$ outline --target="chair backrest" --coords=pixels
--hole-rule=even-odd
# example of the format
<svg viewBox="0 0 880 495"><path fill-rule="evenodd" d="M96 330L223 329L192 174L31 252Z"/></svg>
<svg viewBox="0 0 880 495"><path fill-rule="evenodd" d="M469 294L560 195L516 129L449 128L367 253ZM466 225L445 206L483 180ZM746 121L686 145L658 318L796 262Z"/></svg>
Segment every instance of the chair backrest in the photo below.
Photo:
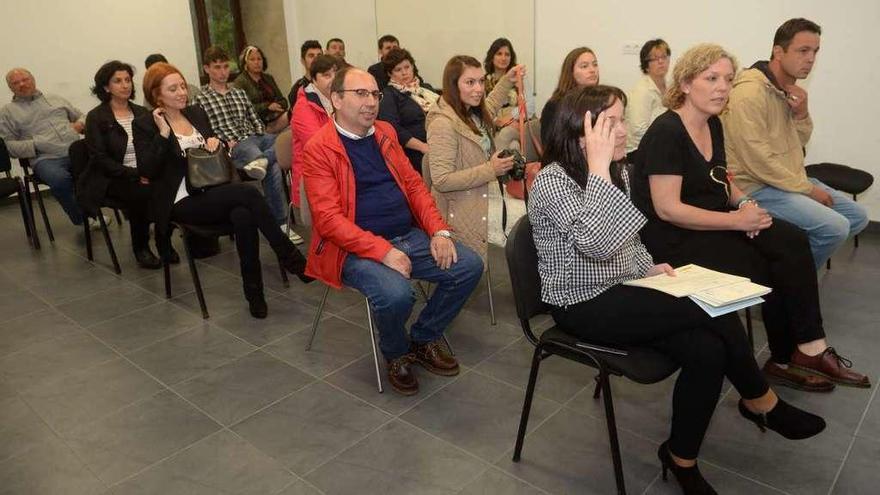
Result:
<svg viewBox="0 0 880 495"><path fill-rule="evenodd" d="M517 314L526 331L530 332L526 324L532 317L549 312L550 307L541 300L541 283L538 268L538 256L532 233L532 227L527 214L518 220L508 237L505 247L505 251Z"/></svg>
<svg viewBox="0 0 880 495"><path fill-rule="evenodd" d="M307 226L311 226L312 222L309 203L306 194L304 184L304 180L301 180L299 184L300 196L301 199L300 204L300 218L302 225Z"/></svg>
<svg viewBox="0 0 880 495"><path fill-rule="evenodd" d="M6 145L4 140L0 138L0 172L4 173L8 176L10 176L12 165L10 156Z"/></svg>
<svg viewBox="0 0 880 495"><path fill-rule="evenodd" d="M292 137L290 128L289 127L277 135L274 145L275 154L278 167L283 171L289 171L291 168L292 156L291 141Z"/></svg>

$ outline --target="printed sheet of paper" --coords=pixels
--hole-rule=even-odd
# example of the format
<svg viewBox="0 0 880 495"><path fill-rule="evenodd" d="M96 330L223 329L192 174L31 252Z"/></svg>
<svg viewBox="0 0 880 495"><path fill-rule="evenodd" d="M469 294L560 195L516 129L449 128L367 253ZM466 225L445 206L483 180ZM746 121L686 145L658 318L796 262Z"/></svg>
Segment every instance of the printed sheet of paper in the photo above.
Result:
<svg viewBox="0 0 880 495"><path fill-rule="evenodd" d="M660 291L676 297L682 297L698 293L706 290L741 282L749 282L748 278L722 273L695 265L689 264L676 269L676 277L661 274L650 277L625 282L624 285L648 288Z"/></svg>

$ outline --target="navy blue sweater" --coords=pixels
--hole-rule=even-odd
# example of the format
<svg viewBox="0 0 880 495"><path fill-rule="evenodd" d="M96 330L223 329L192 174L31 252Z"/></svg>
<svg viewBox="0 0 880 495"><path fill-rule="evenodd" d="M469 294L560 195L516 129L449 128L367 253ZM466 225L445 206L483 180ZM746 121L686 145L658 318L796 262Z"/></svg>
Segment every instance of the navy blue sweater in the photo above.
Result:
<svg viewBox="0 0 880 495"><path fill-rule="evenodd" d="M387 166L382 155L378 144L373 136L358 140L352 139L340 134L341 140L352 164L356 181L356 196L355 223L361 228L389 240L407 233L413 225L413 218L406 199Z"/></svg>

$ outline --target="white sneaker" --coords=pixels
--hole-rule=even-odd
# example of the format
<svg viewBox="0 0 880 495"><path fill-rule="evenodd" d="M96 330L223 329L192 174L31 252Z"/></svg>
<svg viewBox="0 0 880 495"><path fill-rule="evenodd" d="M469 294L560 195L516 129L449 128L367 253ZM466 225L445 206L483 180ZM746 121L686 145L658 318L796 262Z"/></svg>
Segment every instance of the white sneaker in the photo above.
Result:
<svg viewBox="0 0 880 495"><path fill-rule="evenodd" d="M288 225L280 225L280 227L283 233L288 236L291 241L296 245L304 243L304 239L298 234L293 230L288 228Z"/></svg>
<svg viewBox="0 0 880 495"><path fill-rule="evenodd" d="M88 221L90 230L100 230L101 225L97 218L88 218ZM107 226L111 225L113 222L113 218L106 215L102 215Z"/></svg>
<svg viewBox="0 0 880 495"><path fill-rule="evenodd" d="M268 161L266 158L259 158L250 162L243 167L246 174L250 177L256 180L261 180L265 177L267 173Z"/></svg>

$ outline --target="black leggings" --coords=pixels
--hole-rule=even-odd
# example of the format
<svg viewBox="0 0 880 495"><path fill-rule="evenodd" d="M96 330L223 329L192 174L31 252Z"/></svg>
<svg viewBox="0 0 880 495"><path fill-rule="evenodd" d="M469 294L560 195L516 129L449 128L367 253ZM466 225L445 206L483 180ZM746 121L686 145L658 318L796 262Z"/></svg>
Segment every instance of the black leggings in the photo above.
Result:
<svg viewBox="0 0 880 495"><path fill-rule="evenodd" d="M753 239L749 239L742 231L683 231L683 241L674 246L652 241L651 228L646 229L642 236L656 263L667 262L677 267L691 262L715 270L750 278L754 282L770 287L774 290L764 297L765 302L762 306L762 314L772 360L781 364L788 363L797 345L825 337L820 308L816 273L807 235L797 227L780 219L774 219L771 227L762 231Z"/></svg>
<svg viewBox="0 0 880 495"><path fill-rule="evenodd" d="M136 179L122 178L120 179L111 179L106 190L106 197L125 205L125 212L129 221L132 246L135 252L148 247L149 235L148 205L151 198L150 186L141 184Z"/></svg>
<svg viewBox="0 0 880 495"><path fill-rule="evenodd" d="M214 187L202 193L186 197L173 206L171 219L185 224L202 225L232 224L240 262L241 273L245 288L258 286L262 288L262 281L259 256L259 243L258 230L263 234L276 254L280 259L300 255L288 237L284 235L270 211L265 199L255 187L239 183Z"/></svg>
<svg viewBox="0 0 880 495"><path fill-rule="evenodd" d="M653 348L667 355L681 366L673 394L673 412L669 448L677 456L688 459L696 458L720 395L724 378L727 377L744 399L756 399L767 393L769 387L755 360L742 325L735 312L713 319L688 298L676 298L655 290L617 285L590 300L554 310L553 317L559 328L586 341L616 346L643 346Z"/></svg>

